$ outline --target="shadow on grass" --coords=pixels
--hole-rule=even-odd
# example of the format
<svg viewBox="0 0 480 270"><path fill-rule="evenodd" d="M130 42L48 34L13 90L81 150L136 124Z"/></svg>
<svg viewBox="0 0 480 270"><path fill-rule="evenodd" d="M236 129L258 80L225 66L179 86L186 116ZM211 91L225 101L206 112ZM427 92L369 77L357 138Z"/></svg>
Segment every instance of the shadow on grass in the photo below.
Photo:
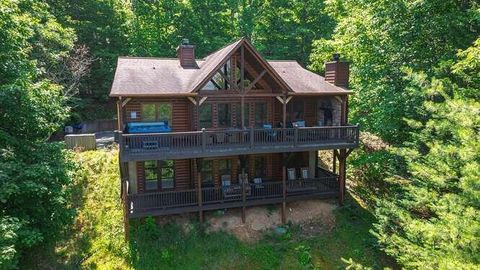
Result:
<svg viewBox="0 0 480 270"><path fill-rule="evenodd" d="M148 218L141 222L137 220L131 223L130 254L131 266L136 269L315 269L335 269L344 268L350 265L369 267L373 269L381 269L385 267L398 268L393 261L381 251L374 237L370 232L374 218L369 212L362 208L350 196L344 206L335 210L336 224L334 229L321 231L314 235L303 233L301 226L288 224L286 234L278 234L272 230L266 231L263 238L255 243L245 243L240 241L232 235L225 232L208 232L208 225L203 225L193 221L188 224L180 224L170 223L159 227L152 218Z"/></svg>
<svg viewBox="0 0 480 270"><path fill-rule="evenodd" d="M311 247L315 263L322 269L337 269L333 266L343 266L341 267L353 266L357 267L362 266L374 269L382 269L386 267L397 269L401 268L396 263L394 259L386 255L381 249L375 237L371 232L375 221L375 217L358 203L355 199L348 195L343 206L335 210L336 223L332 231L328 233L313 237L307 240Z"/></svg>

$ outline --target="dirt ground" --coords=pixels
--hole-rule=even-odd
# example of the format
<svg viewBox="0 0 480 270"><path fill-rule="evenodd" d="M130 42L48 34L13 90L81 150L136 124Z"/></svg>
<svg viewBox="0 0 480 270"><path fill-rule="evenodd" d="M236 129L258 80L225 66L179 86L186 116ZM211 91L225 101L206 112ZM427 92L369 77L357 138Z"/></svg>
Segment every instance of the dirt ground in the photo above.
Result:
<svg viewBox="0 0 480 270"><path fill-rule="evenodd" d="M241 210L237 209L230 209L223 211L210 212L205 215L206 220L209 224L209 230L214 231L224 230L233 234L242 241L249 242L255 242L260 238L264 231L281 226L281 214L279 205L273 206L251 207L246 209L246 222L242 224L241 215ZM305 235L314 234L321 230L329 231L334 225L335 221L332 211L337 206L332 202L321 200L307 200L287 204L287 220L300 226Z"/></svg>

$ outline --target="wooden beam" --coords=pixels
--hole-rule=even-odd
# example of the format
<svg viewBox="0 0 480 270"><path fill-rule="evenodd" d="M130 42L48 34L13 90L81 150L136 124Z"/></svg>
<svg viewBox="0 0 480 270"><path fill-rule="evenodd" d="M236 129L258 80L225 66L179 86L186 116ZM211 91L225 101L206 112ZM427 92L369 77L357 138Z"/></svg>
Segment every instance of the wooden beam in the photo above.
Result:
<svg viewBox="0 0 480 270"><path fill-rule="evenodd" d="M282 171L282 187L283 191L282 195L282 201L281 216L281 220L282 224L286 224L286 182L286 161L285 163L286 158L286 154L284 152L283 156L283 160Z"/></svg>
<svg viewBox="0 0 480 270"><path fill-rule="evenodd" d="M244 90L244 82L245 70L244 63L245 65L244 52L244 45L242 45L240 49L241 49L241 61L240 70L241 72L240 77L241 75L240 82L240 89L243 94Z"/></svg>
<svg viewBox="0 0 480 270"><path fill-rule="evenodd" d="M244 130L245 128L245 102L244 95L242 95L241 98L241 125Z"/></svg>
<svg viewBox="0 0 480 270"><path fill-rule="evenodd" d="M338 176L339 182L339 204L343 206L344 201L346 186L346 157L345 159L346 154L346 150L344 149L340 149L339 162L339 178Z"/></svg>
<svg viewBox="0 0 480 270"><path fill-rule="evenodd" d="M265 70L263 70L254 80L254 81L249 84L245 91L248 92L261 78L265 75L267 71Z"/></svg>
<svg viewBox="0 0 480 270"><path fill-rule="evenodd" d="M276 99L282 104L284 104L284 99L280 96L276 96Z"/></svg>
<svg viewBox="0 0 480 270"><path fill-rule="evenodd" d="M117 102L117 128L119 131L123 131L123 109L121 105L122 103L122 97L119 97L118 101Z"/></svg>
<svg viewBox="0 0 480 270"><path fill-rule="evenodd" d="M122 103L122 108L125 107L128 102L132 100L132 98L126 98Z"/></svg>
<svg viewBox="0 0 480 270"><path fill-rule="evenodd" d="M201 167L201 159L197 159L196 161L197 171L197 197L199 209L199 222L202 223L203 223L203 210L202 193Z"/></svg>
<svg viewBox="0 0 480 270"><path fill-rule="evenodd" d="M293 97L294 96L290 96L286 98L285 103L286 104L290 103L289 102Z"/></svg>
<svg viewBox="0 0 480 270"><path fill-rule="evenodd" d="M186 97L195 105L197 105L197 101L192 97Z"/></svg>
<svg viewBox="0 0 480 270"><path fill-rule="evenodd" d="M198 106L202 105L204 102L205 101L207 100L207 96L202 97L199 101Z"/></svg>
<svg viewBox="0 0 480 270"><path fill-rule="evenodd" d="M231 86L233 85L230 80L225 74L225 73L220 70L218 70L218 72L230 86L231 89L235 89ZM225 89L227 89L226 86Z"/></svg>
<svg viewBox="0 0 480 270"><path fill-rule="evenodd" d="M337 157L337 150L334 149L333 152L333 173L336 173Z"/></svg>

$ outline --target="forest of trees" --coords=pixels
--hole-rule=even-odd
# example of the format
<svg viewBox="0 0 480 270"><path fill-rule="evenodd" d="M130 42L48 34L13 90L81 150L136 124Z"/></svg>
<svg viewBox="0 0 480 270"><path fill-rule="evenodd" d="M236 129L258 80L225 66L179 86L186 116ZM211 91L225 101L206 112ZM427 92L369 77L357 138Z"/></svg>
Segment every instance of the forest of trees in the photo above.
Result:
<svg viewBox="0 0 480 270"><path fill-rule="evenodd" d="M350 122L359 124L367 136L379 137L386 146L377 151L356 150L350 159L349 181L353 182L350 192L364 202L376 218L374 234L380 247L405 268L460 269L475 269L480 263L480 6L475 0L419 0L415 1L353 0L211 0L207 1L145 0L0 0L0 269L16 268L20 259L33 248L55 240L73 221L75 211L70 202L72 195L72 176L75 172L75 166L61 144L48 142L49 136L69 121L96 117L86 112L90 103L98 104L107 103L117 57L122 55L141 56L175 57L175 48L183 37L195 44L200 57L242 36L248 37L267 59L294 59L314 71L323 73L323 63L335 52L340 52L343 58L351 62L351 89L356 93L352 96Z"/></svg>

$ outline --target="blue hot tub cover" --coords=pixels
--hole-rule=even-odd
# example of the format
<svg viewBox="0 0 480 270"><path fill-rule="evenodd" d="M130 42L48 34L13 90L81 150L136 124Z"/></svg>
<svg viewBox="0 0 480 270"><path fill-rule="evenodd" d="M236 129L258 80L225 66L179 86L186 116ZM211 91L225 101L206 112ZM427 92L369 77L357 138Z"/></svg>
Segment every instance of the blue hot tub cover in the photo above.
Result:
<svg viewBox="0 0 480 270"><path fill-rule="evenodd" d="M168 122L166 121L162 121L160 122L137 122L127 123L126 128L126 133L167 133L172 131L170 127L168 126Z"/></svg>

